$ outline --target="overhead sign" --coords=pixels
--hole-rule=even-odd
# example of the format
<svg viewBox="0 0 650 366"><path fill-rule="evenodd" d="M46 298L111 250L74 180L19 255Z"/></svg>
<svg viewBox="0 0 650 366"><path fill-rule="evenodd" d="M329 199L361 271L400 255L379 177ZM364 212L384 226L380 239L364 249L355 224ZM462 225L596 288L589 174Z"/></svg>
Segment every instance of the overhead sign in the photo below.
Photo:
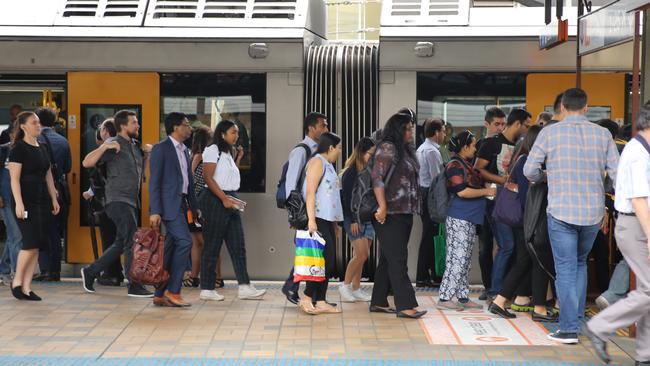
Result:
<svg viewBox="0 0 650 366"><path fill-rule="evenodd" d="M630 41L634 38L634 13L628 12L628 0L620 0L611 4L601 8L579 18L579 31L580 35L578 49L579 55L584 55Z"/></svg>
<svg viewBox="0 0 650 366"><path fill-rule="evenodd" d="M540 33L539 42L539 46L540 50L547 50L559 45L567 41L568 39L568 20L563 20L559 22L555 21L548 25L543 28Z"/></svg>

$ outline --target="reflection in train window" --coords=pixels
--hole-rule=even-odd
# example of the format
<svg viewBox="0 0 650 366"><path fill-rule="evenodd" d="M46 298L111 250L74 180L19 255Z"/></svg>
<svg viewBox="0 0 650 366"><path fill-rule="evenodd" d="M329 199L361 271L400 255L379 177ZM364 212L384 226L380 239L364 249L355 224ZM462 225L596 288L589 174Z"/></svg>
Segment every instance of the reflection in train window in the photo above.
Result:
<svg viewBox="0 0 650 366"><path fill-rule="evenodd" d="M418 126L418 140L423 140L422 124L427 117L440 117L451 124L456 132L466 129L470 129L481 137L484 133L483 129L485 112L489 107L498 106L507 114L512 108L525 108L525 82L526 74L520 73L438 73L420 72L417 77L417 104Z"/></svg>
<svg viewBox="0 0 650 366"><path fill-rule="evenodd" d="M160 129L160 140L165 138L164 118L171 112L182 112L188 116L193 127L206 126L212 129L222 120L232 120L239 128L239 139L237 144L243 148L245 153L240 166L241 178L242 176L240 192L265 192L266 130L266 74L223 73L219 74L161 74L161 93L162 105ZM191 138L185 143L191 146Z"/></svg>

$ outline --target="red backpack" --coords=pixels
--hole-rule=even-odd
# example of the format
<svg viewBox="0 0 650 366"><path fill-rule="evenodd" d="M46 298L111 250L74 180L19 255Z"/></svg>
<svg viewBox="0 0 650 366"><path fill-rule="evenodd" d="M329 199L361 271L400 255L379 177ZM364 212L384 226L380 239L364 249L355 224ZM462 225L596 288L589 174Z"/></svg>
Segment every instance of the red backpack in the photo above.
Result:
<svg viewBox="0 0 650 366"><path fill-rule="evenodd" d="M146 285L161 286L167 283L170 274L164 268L164 237L156 230L152 228L139 228L134 235L132 252L133 256L130 271L130 280L136 283Z"/></svg>

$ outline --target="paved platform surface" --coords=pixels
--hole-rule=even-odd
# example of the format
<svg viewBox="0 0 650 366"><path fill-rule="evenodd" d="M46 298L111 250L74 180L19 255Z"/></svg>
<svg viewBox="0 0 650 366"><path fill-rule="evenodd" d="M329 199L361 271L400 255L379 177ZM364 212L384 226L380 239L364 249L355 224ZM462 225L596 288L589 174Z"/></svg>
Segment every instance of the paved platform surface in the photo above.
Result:
<svg viewBox="0 0 650 366"><path fill-rule="evenodd" d="M125 287L119 288L96 286L97 294L86 294L77 280L53 284L36 284L33 289L44 298L43 302L33 303L14 300L6 286L0 288L0 365L236 365L369 365L441 365L550 365L601 365L584 337L580 345L570 346L466 346L432 345L428 339L421 322L368 312L366 303L342 304L343 314L312 316L301 313L296 306L287 302L275 284L256 286L269 289L264 301L245 301L236 299L236 287L230 283L221 291L227 298L222 302L206 302L198 299L199 289L184 289L183 294L194 306L185 309L153 307L150 299L127 298ZM634 361L622 348L612 344L610 348L615 364L633 365ZM328 297L330 301L340 301L338 292L332 285ZM417 291L419 297L435 296L434 292Z"/></svg>

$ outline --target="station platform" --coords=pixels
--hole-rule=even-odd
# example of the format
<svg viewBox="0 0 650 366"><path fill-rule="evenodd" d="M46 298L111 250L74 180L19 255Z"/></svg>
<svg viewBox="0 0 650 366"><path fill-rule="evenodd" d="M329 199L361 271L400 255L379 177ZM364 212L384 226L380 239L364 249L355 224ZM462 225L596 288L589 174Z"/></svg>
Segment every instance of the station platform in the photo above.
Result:
<svg viewBox="0 0 650 366"><path fill-rule="evenodd" d="M34 289L45 301L32 303L14 300L7 286L0 287L0 366L22 365L63 366L92 365L293 365L430 366L516 366L594 366L603 364L592 352L588 339L582 337L579 345L557 345L545 340L545 334L554 329L555 325L533 323L525 313L513 321L501 319L484 311L442 312L434 308L436 291L416 291L420 307L430 311L422 320L401 319L387 314L369 313L367 303L341 303L336 286L331 284L327 300L338 302L343 314L311 316L303 313L281 295L279 283L255 282L256 287L269 289L263 301L243 301L236 298L237 291L235 282L228 282L221 292L227 299L221 303L198 300L199 290L183 288L183 296L193 304L188 308L162 308L153 306L150 300L126 297L126 288L96 286L97 293L91 295L83 291L80 281L71 279L59 283L35 284ZM609 348L615 365L633 365L633 341L624 337L616 337Z"/></svg>

